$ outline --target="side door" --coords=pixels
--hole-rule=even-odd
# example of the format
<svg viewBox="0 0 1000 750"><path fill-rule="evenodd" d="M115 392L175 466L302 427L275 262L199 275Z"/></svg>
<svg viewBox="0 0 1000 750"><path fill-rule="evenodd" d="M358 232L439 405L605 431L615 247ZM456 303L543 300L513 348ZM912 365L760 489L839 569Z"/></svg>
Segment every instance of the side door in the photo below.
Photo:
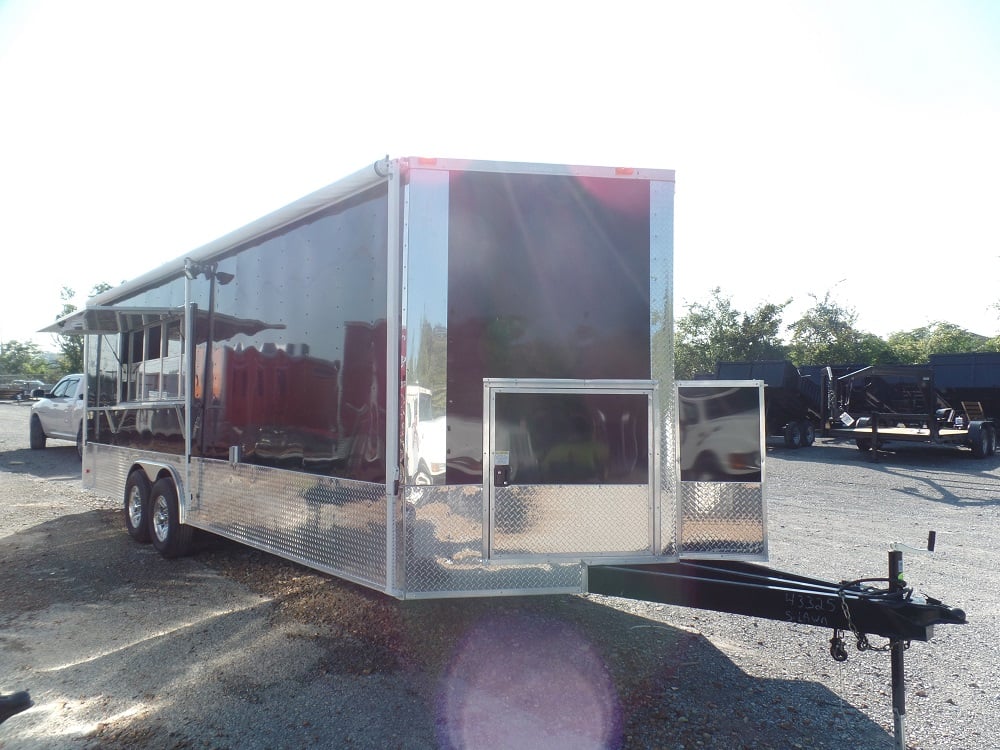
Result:
<svg viewBox="0 0 1000 750"><path fill-rule="evenodd" d="M500 562L570 556L582 559L652 555L657 548L658 506L656 411L656 384L648 381L583 381L488 379L484 381L484 486L487 557Z"/></svg>

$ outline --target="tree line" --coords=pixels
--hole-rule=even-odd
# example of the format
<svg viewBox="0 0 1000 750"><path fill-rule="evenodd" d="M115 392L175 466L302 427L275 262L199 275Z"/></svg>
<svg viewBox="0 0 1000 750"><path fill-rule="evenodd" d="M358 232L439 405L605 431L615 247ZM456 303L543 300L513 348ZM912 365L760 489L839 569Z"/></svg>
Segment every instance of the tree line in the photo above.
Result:
<svg viewBox="0 0 1000 750"><path fill-rule="evenodd" d="M783 338L783 315L791 300L780 303L764 302L749 312L742 312L733 307L732 298L716 287L706 301L685 304L687 312L676 321L674 329L675 376L679 379L691 379L715 373L717 362L787 360L797 366L828 365L927 364L931 354L981 352L1000 352L1000 336L990 338L973 333L947 322L937 322L907 331L894 332L885 339L857 328L857 311L832 300L829 291L821 298L814 296L814 303L801 317L787 326L788 338Z"/></svg>
<svg viewBox="0 0 1000 750"><path fill-rule="evenodd" d="M796 366L850 364L926 364L931 354L970 352L1000 352L1000 336L991 338L975 334L950 323L938 322L908 331L895 332L885 339L857 328L857 311L832 300L829 291L822 298L814 297L814 304L798 319L787 326L788 339L783 338L783 316L792 299L780 303L764 302L748 313L734 308L731 298L716 286L706 300L686 304L686 313L674 323L675 376L681 380L714 373L719 361L789 360ZM53 361L33 342L7 341L0 353L0 374L27 377L53 383L62 375L83 370L83 342L80 336L55 335L58 355ZM70 302L76 295L70 287L63 287L60 296L63 303L57 319L77 310ZM91 290L92 297L111 288L110 284L100 283Z"/></svg>
<svg viewBox="0 0 1000 750"><path fill-rule="evenodd" d="M62 375L84 371L83 337L75 335L59 335L52 336L58 352L56 358L48 357L34 341L23 342L15 340L4 342L0 354L0 375L41 380L53 385ZM60 312L55 316L56 320L77 311L77 307L70 302L77 295L71 287L63 287L60 293L62 304ZM95 296L113 287L109 284L101 283L91 288L90 297Z"/></svg>

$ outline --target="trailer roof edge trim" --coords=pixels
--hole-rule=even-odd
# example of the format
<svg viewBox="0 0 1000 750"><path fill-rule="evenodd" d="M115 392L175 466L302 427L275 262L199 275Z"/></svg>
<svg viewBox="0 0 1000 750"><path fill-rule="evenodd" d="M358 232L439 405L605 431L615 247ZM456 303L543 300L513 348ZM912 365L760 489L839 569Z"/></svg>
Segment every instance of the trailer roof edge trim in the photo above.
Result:
<svg viewBox="0 0 1000 750"><path fill-rule="evenodd" d="M438 158L409 157L398 160L410 169L418 169L450 171L500 172L509 173L567 175L587 177L622 178L643 179L649 181L675 182L675 171L667 169L655 169L586 165L568 165L553 163L511 162L484 160L469 160Z"/></svg>
<svg viewBox="0 0 1000 750"><path fill-rule="evenodd" d="M186 259L201 262L207 261L225 252L307 217L390 179L393 164L404 165L410 169L446 170L564 175L675 182L675 171L666 169L642 169L625 167L587 166L540 163L412 157L393 159L385 157L335 182L217 239L175 258L159 267L88 300L87 306L108 305L182 273Z"/></svg>
<svg viewBox="0 0 1000 750"><path fill-rule="evenodd" d="M189 258L197 262L206 261L224 252L314 214L335 203L353 196L388 180L390 159L385 158L318 190L219 238L182 255L149 272L89 299L87 305L98 306L105 305L171 277L183 273L184 261Z"/></svg>

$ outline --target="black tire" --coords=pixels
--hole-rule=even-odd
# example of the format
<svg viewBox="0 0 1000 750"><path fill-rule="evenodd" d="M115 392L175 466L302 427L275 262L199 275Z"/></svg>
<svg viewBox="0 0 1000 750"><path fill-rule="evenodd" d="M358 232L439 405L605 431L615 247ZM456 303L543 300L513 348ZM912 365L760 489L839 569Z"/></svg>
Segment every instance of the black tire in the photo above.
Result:
<svg viewBox="0 0 1000 750"><path fill-rule="evenodd" d="M970 435L972 452L975 458L986 458L989 454L990 442L990 429L989 425L982 425L974 436ZM975 429L975 424L972 428Z"/></svg>
<svg viewBox="0 0 1000 750"><path fill-rule="evenodd" d="M997 432L995 426L989 425L983 428L988 430L987 447L986 457L990 457L996 455L997 443Z"/></svg>
<svg viewBox="0 0 1000 750"><path fill-rule="evenodd" d="M784 442L787 448L797 449L803 445L803 439L802 428L800 422L791 422L785 426L784 437Z"/></svg>
<svg viewBox="0 0 1000 750"><path fill-rule="evenodd" d="M142 470L135 470L128 476L125 486L123 506L124 510L124 522L126 529L132 538L141 543L148 543L150 539L149 511L150 507L151 485Z"/></svg>
<svg viewBox="0 0 1000 750"><path fill-rule="evenodd" d="M76 442L78 456L82 461L83 453L83 426L82 421L78 427Z"/></svg>
<svg viewBox="0 0 1000 750"><path fill-rule="evenodd" d="M816 436L816 429L814 424L807 420L802 423L802 432L803 438L802 443L803 447L809 447L814 444Z"/></svg>
<svg viewBox="0 0 1000 750"><path fill-rule="evenodd" d="M148 522L150 540L154 548L165 558L174 558L186 555L190 549L194 528L181 523L179 519L179 506L176 488L172 479L164 477L158 480L153 484L150 495Z"/></svg>
<svg viewBox="0 0 1000 750"><path fill-rule="evenodd" d="M856 440L856 444L858 448L861 452L867 452L871 451L872 447L872 441L869 439L860 439L860 438Z"/></svg>
<svg viewBox="0 0 1000 750"><path fill-rule="evenodd" d="M39 420L37 416L32 416L30 422L30 449L35 450L45 449L46 445L46 436Z"/></svg>

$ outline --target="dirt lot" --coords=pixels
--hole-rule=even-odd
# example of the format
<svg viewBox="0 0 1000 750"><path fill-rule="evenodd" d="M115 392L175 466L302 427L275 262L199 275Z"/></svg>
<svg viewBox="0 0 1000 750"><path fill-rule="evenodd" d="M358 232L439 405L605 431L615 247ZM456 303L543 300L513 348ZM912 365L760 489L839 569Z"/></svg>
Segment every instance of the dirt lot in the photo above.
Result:
<svg viewBox="0 0 1000 750"><path fill-rule="evenodd" d="M893 747L888 655L853 651L847 663L834 663L828 655L829 631L811 627L638 602L575 596L401 603L228 542L207 539L193 557L168 562L124 534L119 502L81 490L74 446L53 441L44 452L27 449L27 405L0 403L0 692L29 689L37 705L0 726L0 748L525 748L851 748L867 750ZM967 453L919 447L886 454L874 464L852 447L823 441L797 452L772 447L767 458L771 566L832 581L884 575L890 542L922 545L930 528L939 532L934 556L906 555L907 577L912 586L968 612L969 625L939 627L930 643L914 643L906 655L909 747L993 750L1000 734L1000 574L994 561L1000 503L1000 459L975 460Z"/></svg>

